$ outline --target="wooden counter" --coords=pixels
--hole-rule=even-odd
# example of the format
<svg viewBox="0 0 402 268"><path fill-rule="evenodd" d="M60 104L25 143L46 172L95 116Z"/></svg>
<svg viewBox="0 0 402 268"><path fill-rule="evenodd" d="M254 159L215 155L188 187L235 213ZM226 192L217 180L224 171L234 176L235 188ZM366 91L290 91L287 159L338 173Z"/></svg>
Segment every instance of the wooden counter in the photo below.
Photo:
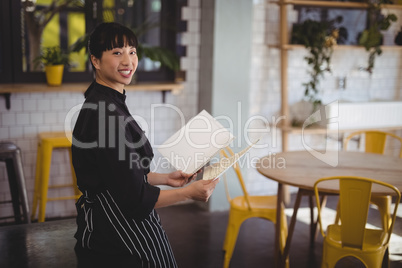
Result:
<svg viewBox="0 0 402 268"><path fill-rule="evenodd" d="M49 86L46 84L41 83L37 84L0 84L0 93L18 93L41 92L57 92L61 91L76 92L83 92L87 89L91 82L86 82L84 83L64 83L60 86ZM180 92L183 88L183 83L165 82L159 83L144 83L130 84L124 88L128 91L171 91L175 94Z"/></svg>
<svg viewBox="0 0 402 268"><path fill-rule="evenodd" d="M64 83L60 86L49 86L46 84L41 83L11 84L0 84L0 94L6 98L6 106L8 110L10 107L10 98L11 94L20 93L43 92L83 92L87 89L91 82L85 82L83 83ZM181 92L184 88L183 83L168 82L148 83L143 82L141 83L131 84L125 87L126 91L158 91L162 92L162 102L165 103L165 98L166 92L172 92L173 94L177 94Z"/></svg>

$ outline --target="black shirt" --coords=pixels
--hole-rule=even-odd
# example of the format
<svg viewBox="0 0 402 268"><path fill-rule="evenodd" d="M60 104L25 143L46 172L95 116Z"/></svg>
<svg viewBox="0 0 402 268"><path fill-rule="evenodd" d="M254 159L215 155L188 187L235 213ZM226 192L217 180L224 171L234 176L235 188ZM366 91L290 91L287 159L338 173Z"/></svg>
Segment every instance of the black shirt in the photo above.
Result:
<svg viewBox="0 0 402 268"><path fill-rule="evenodd" d="M80 247L108 254L127 254L137 256L142 262L144 267L176 267L175 261L167 238L161 226L159 217L153 208L159 197L160 189L148 183L147 176L153 156L152 149L143 131L130 114L125 103L126 96L111 88L93 82L85 93L86 99L80 112L73 133L73 144L72 149L73 163L77 178L78 187L84 194L77 203L78 214L77 219L78 228L75 236Z"/></svg>

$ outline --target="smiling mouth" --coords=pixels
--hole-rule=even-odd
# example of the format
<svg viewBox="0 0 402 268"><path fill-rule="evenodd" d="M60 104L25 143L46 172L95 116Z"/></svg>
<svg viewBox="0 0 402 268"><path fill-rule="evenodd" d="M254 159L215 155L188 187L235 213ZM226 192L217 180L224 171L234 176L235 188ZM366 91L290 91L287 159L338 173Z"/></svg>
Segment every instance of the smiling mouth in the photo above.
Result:
<svg viewBox="0 0 402 268"><path fill-rule="evenodd" d="M125 75L129 75L131 72L131 70L122 70L118 72L122 73L121 74Z"/></svg>

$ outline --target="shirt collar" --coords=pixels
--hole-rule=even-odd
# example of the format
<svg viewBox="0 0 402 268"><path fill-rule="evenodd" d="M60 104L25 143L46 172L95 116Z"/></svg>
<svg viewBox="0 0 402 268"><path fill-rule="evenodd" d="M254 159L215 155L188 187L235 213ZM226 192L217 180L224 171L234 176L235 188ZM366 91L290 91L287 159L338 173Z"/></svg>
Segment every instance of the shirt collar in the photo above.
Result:
<svg viewBox="0 0 402 268"><path fill-rule="evenodd" d="M89 86L89 87L85 93L85 98L87 98L91 91L94 90L98 92L100 92L111 97L112 98L119 100L122 102L125 102L126 98L126 91L127 90L123 89L123 93L121 93L114 89L100 84L95 81Z"/></svg>

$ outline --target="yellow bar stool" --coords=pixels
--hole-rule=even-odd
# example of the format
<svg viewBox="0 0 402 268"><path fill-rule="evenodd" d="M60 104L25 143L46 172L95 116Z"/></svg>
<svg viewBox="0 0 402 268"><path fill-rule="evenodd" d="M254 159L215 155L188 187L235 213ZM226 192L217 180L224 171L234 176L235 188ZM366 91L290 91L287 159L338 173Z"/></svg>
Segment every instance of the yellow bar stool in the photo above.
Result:
<svg viewBox="0 0 402 268"><path fill-rule="evenodd" d="M44 132L39 134L36 169L32 212L31 219L34 220L36 215L38 205L39 205L38 218L38 222L44 222L45 218L46 204L48 201L65 200L73 199L78 200L81 194L77 186L76 177L72 163L71 146L71 142L64 132ZM49 185L49 179L52 151L57 148L64 148L68 149L69 153L72 176L72 184L54 185ZM75 195L51 198L47 197L49 188L61 188L64 187L73 187Z"/></svg>

